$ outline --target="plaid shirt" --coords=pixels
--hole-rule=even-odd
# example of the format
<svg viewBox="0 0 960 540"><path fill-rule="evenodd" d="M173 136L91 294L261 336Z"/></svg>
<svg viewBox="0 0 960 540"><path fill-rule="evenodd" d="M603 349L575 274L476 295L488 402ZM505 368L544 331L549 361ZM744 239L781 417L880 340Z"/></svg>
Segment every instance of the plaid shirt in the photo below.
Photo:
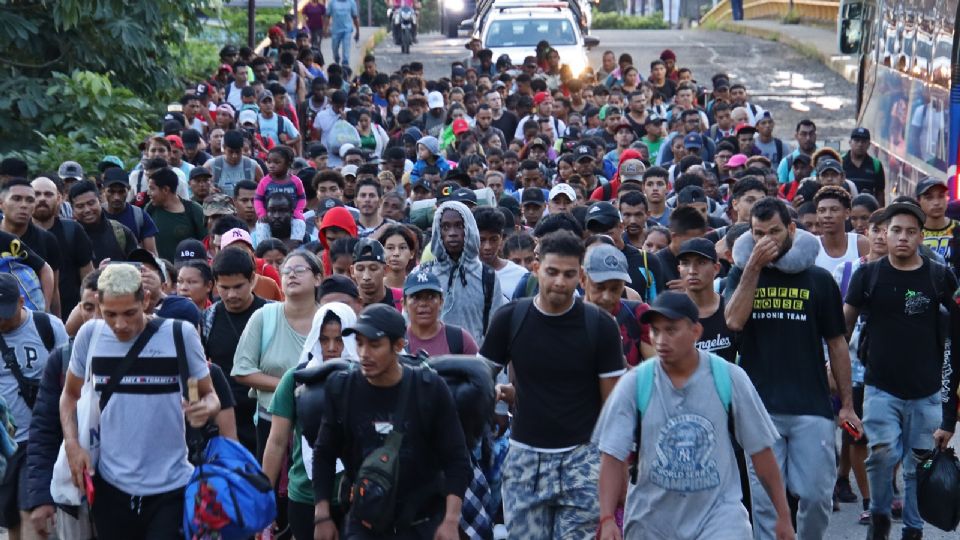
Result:
<svg viewBox="0 0 960 540"><path fill-rule="evenodd" d="M470 540L493 540L493 520L488 510L490 495L490 489L486 479L475 460L472 459L473 477L464 495L459 526Z"/></svg>

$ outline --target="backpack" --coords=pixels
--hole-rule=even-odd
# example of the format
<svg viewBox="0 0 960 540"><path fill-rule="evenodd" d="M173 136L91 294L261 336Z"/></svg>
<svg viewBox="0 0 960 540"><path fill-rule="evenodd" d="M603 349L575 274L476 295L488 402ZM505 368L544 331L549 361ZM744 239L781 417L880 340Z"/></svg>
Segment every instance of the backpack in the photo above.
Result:
<svg viewBox="0 0 960 540"><path fill-rule="evenodd" d="M276 118L277 128L277 144L283 144L280 137L283 133L283 126L284 128L283 117L279 113L275 111L274 114ZM269 137L263 133L262 127L258 127L258 133L262 138L269 139ZM262 126L262 123L258 121L258 126Z"/></svg>
<svg viewBox="0 0 960 540"><path fill-rule="evenodd" d="M654 384L656 361L650 360L643 362L636 367L637 386L636 395L638 415L635 430L635 447L637 455L629 469L631 481L635 486L638 478L642 430L642 418L647 411L651 400ZM732 405L732 384L727 361L715 354L708 353L711 366L711 371L716 391L727 414L727 427L732 443L736 443L734 416Z"/></svg>
<svg viewBox="0 0 960 540"><path fill-rule="evenodd" d="M943 282L949 270L945 265L924 256L929 265L930 277L936 298L941 308L953 300L948 296L953 293L942 289ZM862 271L867 273L865 277L866 285L863 293L865 306L869 304L878 282L880 271L880 263L885 259L881 259L862 265ZM857 345L858 356L862 364L867 365L869 357L869 341L870 315L864 316L864 322ZM938 322L936 329L937 340L942 351L944 344L942 325Z"/></svg>
<svg viewBox="0 0 960 540"><path fill-rule="evenodd" d="M779 163L782 159L784 155L784 148L782 140L778 138L774 138L774 143L776 148L777 154L776 159L770 161L774 162ZM791 165L792 167L792 162Z"/></svg>
<svg viewBox="0 0 960 540"><path fill-rule="evenodd" d="M483 332L486 333L489 323L490 313L492 306L494 292L496 281L496 271L489 265L482 263L482 283L484 299L482 319L483 317Z"/></svg>
<svg viewBox="0 0 960 540"><path fill-rule="evenodd" d="M28 254L22 241L18 239L10 241L9 252L0 252L0 272L9 273L15 277L26 307L32 311L45 311L45 300L40 279L33 269L21 261L27 258Z"/></svg>
<svg viewBox="0 0 960 540"><path fill-rule="evenodd" d="M643 272L646 283L646 295L644 295L644 301L651 304L657 296L656 281L654 274L649 270L648 253L646 250L641 250L643 258Z"/></svg>
<svg viewBox="0 0 960 540"><path fill-rule="evenodd" d="M609 201L612 196L612 185L608 182L602 184L601 187L602 191L601 198L602 201Z"/></svg>
<svg viewBox="0 0 960 540"><path fill-rule="evenodd" d="M184 493L186 503L184 507L183 528L188 538L217 538L221 540L245 540L252 537L272 523L277 513L275 496L270 480L262 471L255 457L239 443L221 436L211 438L201 456L201 461L194 471Z"/></svg>
<svg viewBox="0 0 960 540"><path fill-rule="evenodd" d="M126 235L122 224L112 219L107 218L112 230L115 239L121 251L125 254L129 253Z"/></svg>
<svg viewBox="0 0 960 540"><path fill-rule="evenodd" d="M453 325L445 324L444 327L445 336L448 346L449 354L463 354L464 347L463 332L462 328Z"/></svg>

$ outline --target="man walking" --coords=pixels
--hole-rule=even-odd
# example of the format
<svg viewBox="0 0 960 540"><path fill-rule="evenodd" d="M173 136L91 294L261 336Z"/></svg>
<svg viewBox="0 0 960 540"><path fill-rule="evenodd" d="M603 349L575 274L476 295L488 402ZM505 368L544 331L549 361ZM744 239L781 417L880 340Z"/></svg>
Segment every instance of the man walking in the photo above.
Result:
<svg viewBox="0 0 960 540"><path fill-rule="evenodd" d="M350 66L350 35L352 30L354 37L354 41L359 42L360 31L359 14L356 2L352 0L330 0L327 5L327 30L332 39L331 45L334 57L334 62L346 66Z"/></svg>

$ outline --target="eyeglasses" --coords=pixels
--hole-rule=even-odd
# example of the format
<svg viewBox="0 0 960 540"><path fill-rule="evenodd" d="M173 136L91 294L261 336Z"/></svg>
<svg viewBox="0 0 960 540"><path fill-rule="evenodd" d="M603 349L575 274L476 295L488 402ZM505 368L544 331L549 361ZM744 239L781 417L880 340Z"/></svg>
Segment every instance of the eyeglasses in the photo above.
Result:
<svg viewBox="0 0 960 540"><path fill-rule="evenodd" d="M310 267L306 265L298 265L296 266L288 266L281 269L280 273L285 276L294 275L302 275L308 272L312 271Z"/></svg>

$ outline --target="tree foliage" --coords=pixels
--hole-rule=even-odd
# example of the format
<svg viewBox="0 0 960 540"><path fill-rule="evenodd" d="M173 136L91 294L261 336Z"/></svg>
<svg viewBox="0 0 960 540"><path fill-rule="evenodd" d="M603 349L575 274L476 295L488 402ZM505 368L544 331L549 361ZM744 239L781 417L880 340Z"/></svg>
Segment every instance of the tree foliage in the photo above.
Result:
<svg viewBox="0 0 960 540"><path fill-rule="evenodd" d="M141 97L153 103L175 94L183 86L180 78L183 49L172 45L182 43L187 32L200 28L196 14L209 0L128 1L124 0L0 0L0 123L6 127L0 135L0 152L35 147L44 140L35 133L39 131L49 136L70 135L72 129L92 129L90 140L117 135L113 126L115 116L109 107ZM76 95L62 94L58 90L83 88ZM130 126L124 125L119 131L129 131ZM130 119L143 118L133 114Z"/></svg>

